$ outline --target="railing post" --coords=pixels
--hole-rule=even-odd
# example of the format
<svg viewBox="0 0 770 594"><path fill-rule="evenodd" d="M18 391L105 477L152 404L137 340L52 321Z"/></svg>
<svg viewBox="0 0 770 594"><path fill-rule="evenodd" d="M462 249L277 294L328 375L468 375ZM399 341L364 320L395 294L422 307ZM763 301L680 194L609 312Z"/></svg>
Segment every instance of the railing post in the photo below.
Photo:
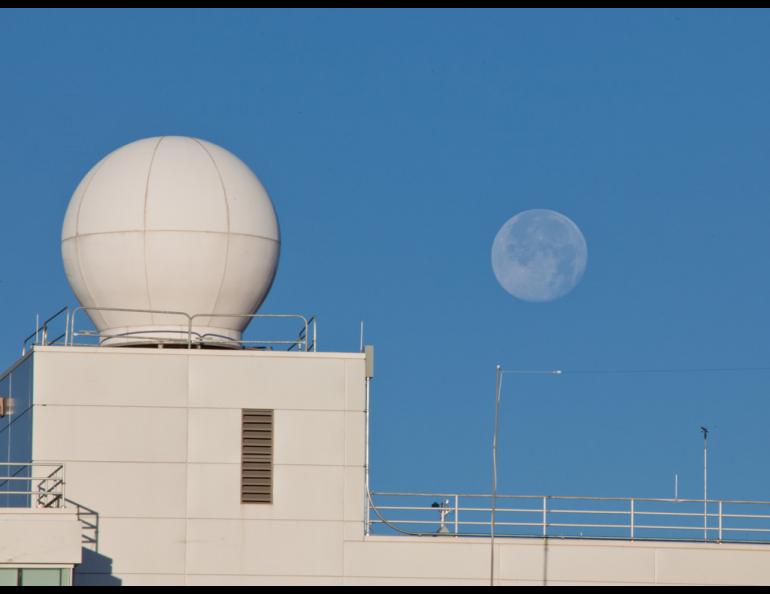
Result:
<svg viewBox="0 0 770 594"><path fill-rule="evenodd" d="M635 502L633 498L631 498L630 503L630 539L634 541L635 533L634 535L635 529Z"/></svg>
<svg viewBox="0 0 770 594"><path fill-rule="evenodd" d="M722 543L721 542L723 537L723 502L721 499L718 503L718 542Z"/></svg>
<svg viewBox="0 0 770 594"><path fill-rule="evenodd" d="M542 525L542 534L545 539L547 536L547 518L548 508L547 504L548 496L543 496L543 512L542 521L543 527Z"/></svg>
<svg viewBox="0 0 770 594"><path fill-rule="evenodd" d="M69 334L70 346L74 346L76 316L76 314L83 309L82 306L74 309L70 318L70 330Z"/></svg>
<svg viewBox="0 0 770 594"><path fill-rule="evenodd" d="M455 494L454 497L454 531L455 535L459 535L459 495Z"/></svg>

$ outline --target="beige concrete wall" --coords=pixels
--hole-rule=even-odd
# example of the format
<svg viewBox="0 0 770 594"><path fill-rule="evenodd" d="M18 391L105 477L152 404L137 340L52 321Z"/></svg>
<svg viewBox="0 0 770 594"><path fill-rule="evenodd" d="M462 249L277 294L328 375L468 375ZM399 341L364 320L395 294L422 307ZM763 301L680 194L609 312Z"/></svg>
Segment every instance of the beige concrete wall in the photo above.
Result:
<svg viewBox="0 0 770 594"><path fill-rule="evenodd" d="M95 576L86 562L80 569L80 583L99 583L99 568L109 567L122 584L236 582L268 576L277 583L292 576L338 579L343 573L344 536L363 537L364 431L364 360L361 354L249 352L198 350L42 347L35 350L33 460L64 462L67 474L67 497L99 513L99 561ZM274 409L274 501L273 505L240 504L240 429L242 408Z"/></svg>
<svg viewBox="0 0 770 594"><path fill-rule="evenodd" d="M99 513L99 552L86 556L76 581L83 584L121 583L127 585L275 585L294 584L485 585L490 582L489 540L445 537L363 537L364 429L364 364L363 355L139 349L43 347L34 352L34 460L66 463L67 497ZM770 584L770 546L684 543L518 539L499 539L496 544L496 577L499 584ZM241 408L275 409L274 500L273 505L242 505L239 500Z"/></svg>
<svg viewBox="0 0 770 594"><path fill-rule="evenodd" d="M503 585L770 585L770 545L756 545L539 539L497 539L496 544L495 584ZM408 584L441 585L488 585L490 581L490 540L444 537L369 537L363 542L345 542L345 585L404 585Z"/></svg>
<svg viewBox="0 0 770 594"><path fill-rule="evenodd" d="M81 562L81 534L80 525L73 510L61 509L36 509L0 508L0 564L10 564L14 566L22 566L26 564L35 564L72 565Z"/></svg>

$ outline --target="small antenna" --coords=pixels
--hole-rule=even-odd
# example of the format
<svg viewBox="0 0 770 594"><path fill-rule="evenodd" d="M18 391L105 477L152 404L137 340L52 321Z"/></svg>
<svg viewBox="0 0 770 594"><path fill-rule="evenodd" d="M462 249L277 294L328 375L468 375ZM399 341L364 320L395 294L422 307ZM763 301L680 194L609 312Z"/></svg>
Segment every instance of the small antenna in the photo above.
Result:
<svg viewBox="0 0 770 594"><path fill-rule="evenodd" d="M708 437L709 429L701 425L700 430L702 431L704 440L703 445L703 487L704 495L703 493L704 511L704 541L708 541L708 492L707 488L708 482Z"/></svg>
<svg viewBox="0 0 770 594"><path fill-rule="evenodd" d="M360 345L359 352L363 352L364 350L364 322L363 319L360 323Z"/></svg>

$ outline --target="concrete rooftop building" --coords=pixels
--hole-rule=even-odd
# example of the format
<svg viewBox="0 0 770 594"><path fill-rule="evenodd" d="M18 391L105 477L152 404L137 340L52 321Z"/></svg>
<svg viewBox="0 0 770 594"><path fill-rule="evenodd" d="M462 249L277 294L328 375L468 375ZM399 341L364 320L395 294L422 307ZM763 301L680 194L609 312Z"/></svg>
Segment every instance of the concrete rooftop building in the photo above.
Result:
<svg viewBox="0 0 770 594"><path fill-rule="evenodd" d="M352 353L318 352L313 318L255 314L270 288L277 267L280 237L271 200L249 168L224 149L197 139L166 137L135 142L107 156L91 170L73 195L64 223L62 249L68 278L81 305L41 324L27 340L21 358L0 375L0 585L413 585L533 585L568 584L693 585L770 583L770 517L765 502L594 499L443 494L370 493L368 483L368 400L373 371L373 349ZM242 333L249 322L295 324L280 339L261 340Z"/></svg>

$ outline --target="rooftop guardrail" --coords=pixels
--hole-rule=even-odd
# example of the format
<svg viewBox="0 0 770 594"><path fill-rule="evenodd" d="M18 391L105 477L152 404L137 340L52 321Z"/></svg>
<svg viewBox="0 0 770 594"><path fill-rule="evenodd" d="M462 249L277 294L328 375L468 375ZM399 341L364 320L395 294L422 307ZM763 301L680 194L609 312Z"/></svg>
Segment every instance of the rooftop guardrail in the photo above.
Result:
<svg viewBox="0 0 770 594"><path fill-rule="evenodd" d="M770 543L770 501L706 500L688 499L675 499L497 495L497 503L493 511L491 494L371 492L368 517L371 534L405 534L415 536L489 537L494 523L495 538L517 537L692 541L756 543Z"/></svg>
<svg viewBox="0 0 770 594"><path fill-rule="evenodd" d="M25 463L3 462L0 465L0 508L58 508L65 507L65 493L64 468L62 464L54 463Z"/></svg>
<svg viewBox="0 0 770 594"><path fill-rule="evenodd" d="M317 351L317 321L315 316L308 318L299 314L227 314L205 313L189 314L185 312L120 308L92 307L79 307L72 309L64 307L43 322L37 322L35 331L25 338L22 345L22 357L33 346L44 346L62 344L66 346L124 344L129 341L161 346L167 345L191 349L206 345L246 349L257 349L313 352ZM261 321L293 321L299 324L292 337L275 339L269 338L242 338L238 341L229 337L211 334L204 334L194 331L194 321L201 318L220 318L225 319L244 318ZM113 333L84 328L80 324L86 312L115 312L141 314L152 314L179 318L178 330L170 328L157 331L147 331Z"/></svg>

